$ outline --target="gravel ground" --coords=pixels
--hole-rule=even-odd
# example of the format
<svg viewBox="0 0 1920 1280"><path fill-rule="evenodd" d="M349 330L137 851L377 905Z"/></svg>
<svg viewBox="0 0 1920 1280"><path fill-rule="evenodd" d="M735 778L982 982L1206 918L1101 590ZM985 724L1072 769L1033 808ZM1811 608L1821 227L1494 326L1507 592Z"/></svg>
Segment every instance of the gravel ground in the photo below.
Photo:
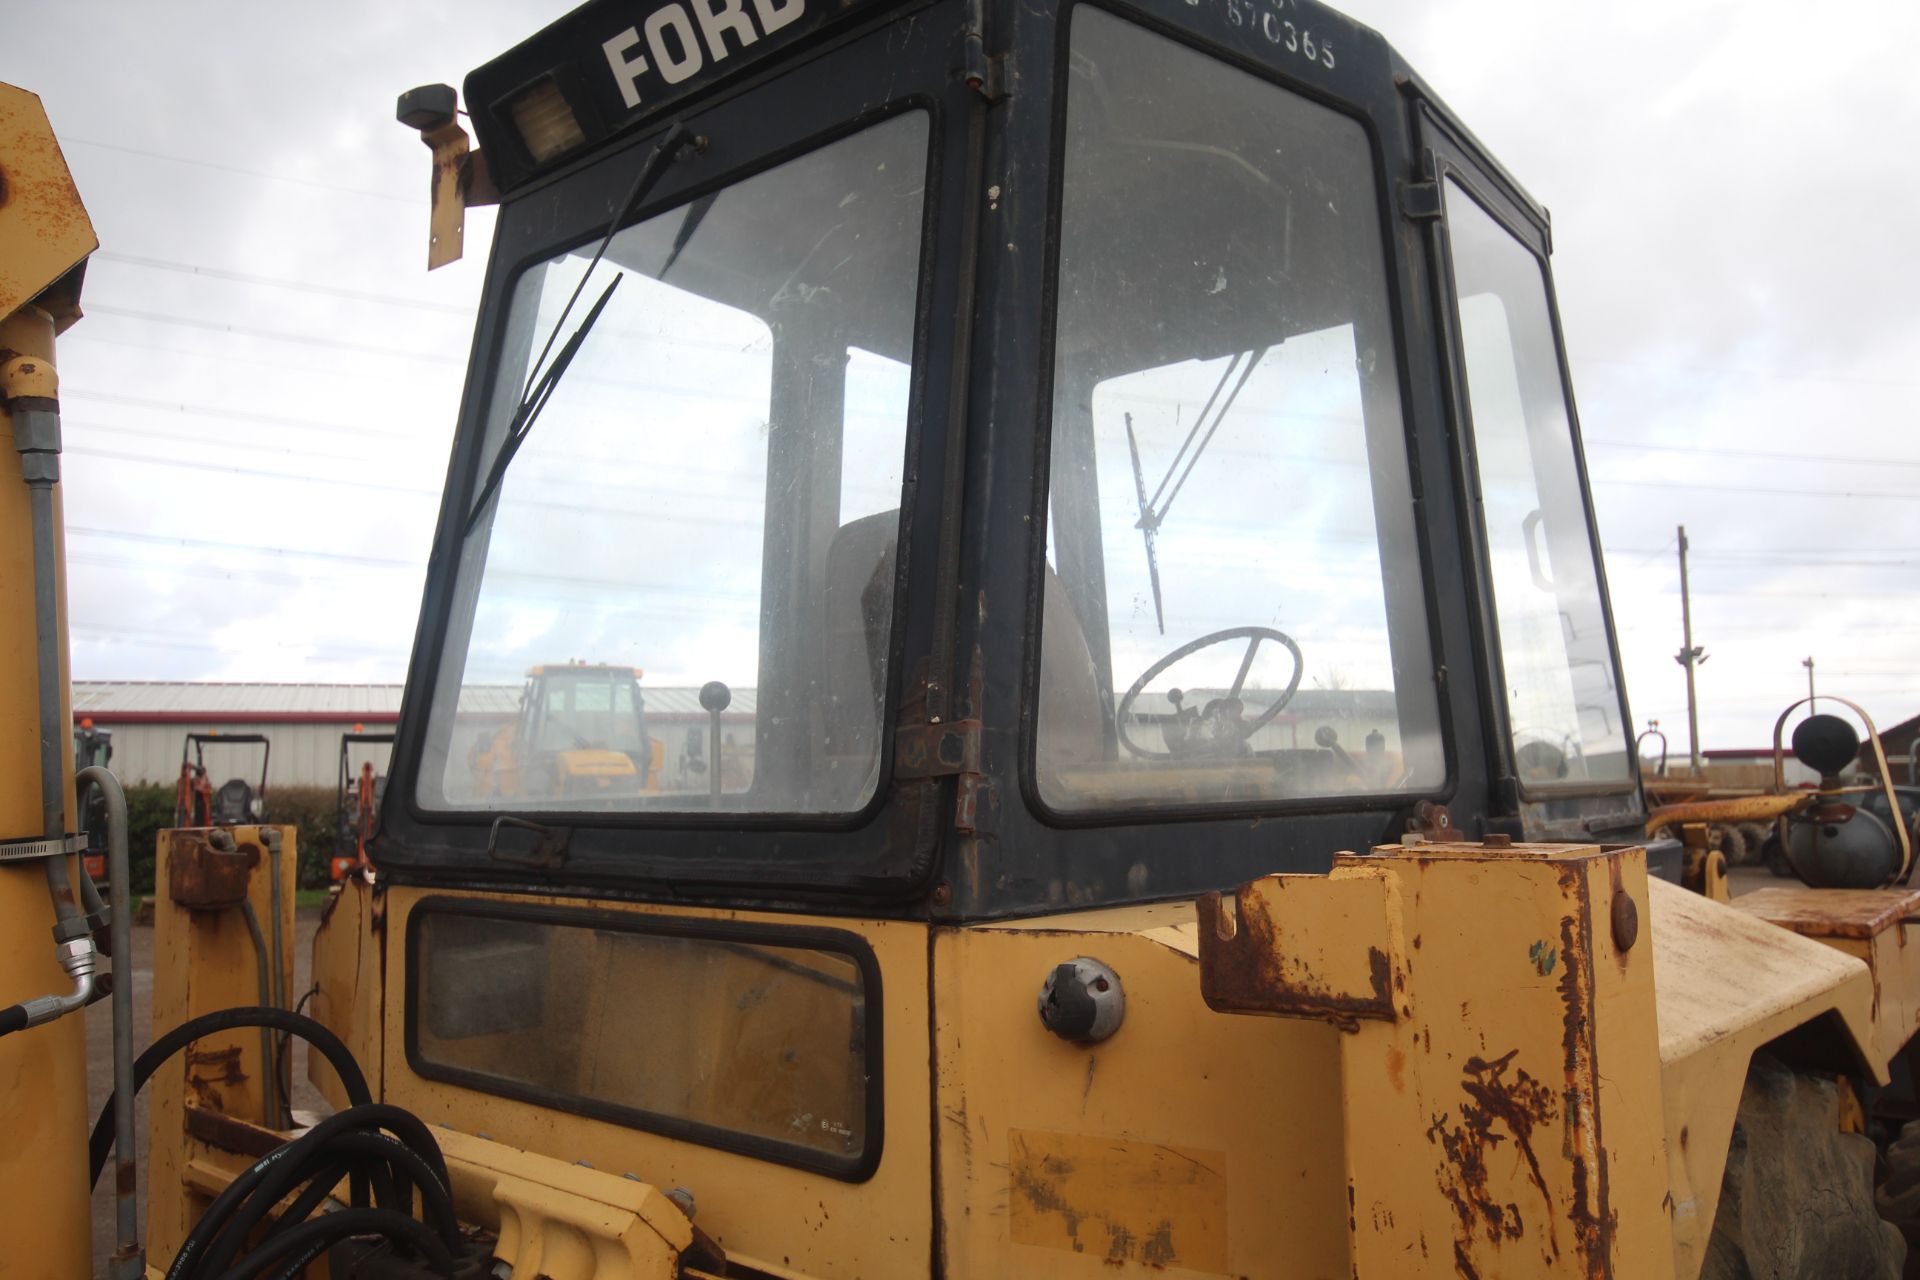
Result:
<svg viewBox="0 0 1920 1280"><path fill-rule="evenodd" d="M88 1063L88 1115L96 1118L112 1088L111 1001L103 999L85 1010ZM136 926L133 931L134 1025L134 1052L136 1056L152 1042L153 947L154 931L151 926ZM93 1280L104 1280L106 1264L116 1243L115 1206L111 1177L103 1176L92 1197ZM291 988L297 998L310 984L311 943L320 917L320 908L296 910L294 941L294 980ZM294 1041L292 1106L299 1109L326 1110L325 1104L307 1080L305 1043ZM140 1177L140 1223L143 1246L146 1226L145 1202L146 1188L147 1110L144 1090L136 1103L136 1137Z"/></svg>

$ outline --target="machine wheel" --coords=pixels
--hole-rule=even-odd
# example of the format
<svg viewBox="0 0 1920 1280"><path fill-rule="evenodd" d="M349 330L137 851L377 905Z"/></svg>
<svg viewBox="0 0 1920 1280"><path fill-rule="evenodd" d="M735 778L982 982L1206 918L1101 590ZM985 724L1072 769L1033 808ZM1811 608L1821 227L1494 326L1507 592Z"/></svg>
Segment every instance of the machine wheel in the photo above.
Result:
<svg viewBox="0 0 1920 1280"><path fill-rule="evenodd" d="M1899 1229L1881 1218L1874 1192L1875 1147L1870 1138L1840 1131L1840 1088L1830 1079L1795 1071L1765 1053L1755 1055L1746 1079L1701 1280L1901 1280L1907 1250Z"/></svg>
<svg viewBox="0 0 1920 1280"><path fill-rule="evenodd" d="M1748 864L1761 865L1765 863L1765 845L1773 833L1773 824L1762 822L1744 822L1737 825L1745 839L1748 852Z"/></svg>
<svg viewBox="0 0 1920 1280"><path fill-rule="evenodd" d="M1886 1151L1883 1180L1876 1193L1876 1201L1882 1217L1900 1231L1908 1245L1908 1263L1904 1274L1911 1280L1920 1276L1920 1121L1912 1121L1904 1127L1899 1137Z"/></svg>
<svg viewBox="0 0 1920 1280"><path fill-rule="evenodd" d="M1761 849L1761 860L1775 876L1785 878L1794 878L1796 874L1786 857L1783 846L1776 832L1770 832Z"/></svg>
<svg viewBox="0 0 1920 1280"><path fill-rule="evenodd" d="M1745 865L1752 859L1753 853L1748 844L1745 834L1739 825L1730 823L1715 823L1709 827L1709 848L1721 851L1729 867Z"/></svg>

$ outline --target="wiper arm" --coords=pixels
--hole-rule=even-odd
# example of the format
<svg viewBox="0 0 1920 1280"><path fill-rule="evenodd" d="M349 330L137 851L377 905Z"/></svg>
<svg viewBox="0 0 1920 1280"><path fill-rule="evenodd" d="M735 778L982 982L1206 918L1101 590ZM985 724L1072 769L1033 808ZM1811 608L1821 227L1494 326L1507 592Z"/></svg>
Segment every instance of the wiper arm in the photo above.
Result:
<svg viewBox="0 0 1920 1280"><path fill-rule="evenodd" d="M603 292L549 365L537 384L525 396L510 423L468 517L463 536L471 533L499 488L508 467L562 377L604 309L624 274L617 274Z"/></svg>
<svg viewBox="0 0 1920 1280"><path fill-rule="evenodd" d="M1161 584L1157 561L1156 537L1168 511L1260 361L1271 347L1242 353L1234 353L1215 388L1179 448L1151 498L1145 490L1144 476L1131 414L1124 415L1139 510L1136 527L1142 530L1158 627L1165 634ZM1238 380L1223 402L1219 399L1238 370ZM1208 417L1218 402L1218 411L1208 426Z"/></svg>
<svg viewBox="0 0 1920 1280"><path fill-rule="evenodd" d="M632 188L610 219L593 256L546 339L482 487L470 509L463 535L470 535L503 480L506 469L612 294L621 277L617 274L550 363L547 359L563 326L614 237L663 174L667 162L689 145L704 151L705 138L695 136L683 122L673 122L658 141L636 175Z"/></svg>
<svg viewBox="0 0 1920 1280"><path fill-rule="evenodd" d="M1131 414L1127 412L1124 416L1140 515L1136 527L1142 529L1159 633L1165 635L1162 595L1155 543L1159 520L1145 491L1144 477Z"/></svg>

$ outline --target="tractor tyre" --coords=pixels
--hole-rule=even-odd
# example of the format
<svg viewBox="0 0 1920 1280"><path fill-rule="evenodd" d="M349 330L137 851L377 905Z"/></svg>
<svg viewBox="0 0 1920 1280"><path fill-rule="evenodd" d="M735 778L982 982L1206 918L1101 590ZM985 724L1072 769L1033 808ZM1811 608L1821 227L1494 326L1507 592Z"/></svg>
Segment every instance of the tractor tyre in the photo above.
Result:
<svg viewBox="0 0 1920 1280"><path fill-rule="evenodd" d="M1908 1246L1908 1259L1905 1275L1910 1280L1920 1279L1920 1120L1908 1123L1885 1153L1883 1178L1875 1196L1882 1217L1900 1231Z"/></svg>
<svg viewBox="0 0 1920 1280"><path fill-rule="evenodd" d="M1875 1146L1866 1136L1841 1131L1840 1087L1830 1079L1793 1070L1768 1054L1756 1054L1747 1073L1701 1280L1902 1280L1907 1252L1901 1229L1883 1219L1874 1199Z"/></svg>
<svg viewBox="0 0 1920 1280"><path fill-rule="evenodd" d="M1751 853L1744 833L1738 824L1728 823L1715 823L1709 827L1709 847L1722 853L1729 868L1747 864L1751 859Z"/></svg>
<svg viewBox="0 0 1920 1280"><path fill-rule="evenodd" d="M1787 858L1782 844L1777 832L1770 832L1761 849L1761 860L1776 877L1795 878L1796 873Z"/></svg>

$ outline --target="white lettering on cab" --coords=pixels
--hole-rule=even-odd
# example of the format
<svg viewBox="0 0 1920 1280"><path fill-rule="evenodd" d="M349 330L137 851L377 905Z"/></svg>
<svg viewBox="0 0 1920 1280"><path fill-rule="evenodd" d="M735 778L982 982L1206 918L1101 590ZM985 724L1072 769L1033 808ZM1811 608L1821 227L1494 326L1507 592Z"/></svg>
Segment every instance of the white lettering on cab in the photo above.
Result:
<svg viewBox="0 0 1920 1280"><path fill-rule="evenodd" d="M668 84L678 84L699 72L708 57L717 64L733 52L726 39L730 33L741 50L798 19L804 12L807 0L752 0L753 10L759 20L759 30L743 7L743 0L676 0L653 11L644 22L644 38L640 29L628 27L603 43L603 53L627 109L639 108L643 100L638 86L641 78L655 71ZM634 52L644 41L646 54ZM695 18L700 30L696 37ZM700 37L704 37L704 56Z"/></svg>

